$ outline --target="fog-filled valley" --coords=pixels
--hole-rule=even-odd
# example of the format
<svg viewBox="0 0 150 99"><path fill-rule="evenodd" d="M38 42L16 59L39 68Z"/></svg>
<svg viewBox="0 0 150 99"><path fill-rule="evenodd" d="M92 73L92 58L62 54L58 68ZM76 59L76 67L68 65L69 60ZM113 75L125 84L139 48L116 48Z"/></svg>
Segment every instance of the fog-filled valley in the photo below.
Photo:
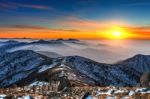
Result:
<svg viewBox="0 0 150 99"><path fill-rule="evenodd" d="M5 40L1 40L0 45L1 48L6 47L4 46L10 45L11 47L6 48L7 53L8 52L11 52L19 50L32 50L45 55L56 58L56 57L65 56L72 56L74 55L81 56L94 60L98 62L107 63L114 63L125 59L133 56L137 54L142 54L149 55L150 53L149 48L150 50L150 41L146 40L73 40L75 39L71 40L40 40L26 39L22 40L17 39L13 41L8 39L7 41ZM21 43L23 44L18 44ZM12 43L12 47L11 45Z"/></svg>

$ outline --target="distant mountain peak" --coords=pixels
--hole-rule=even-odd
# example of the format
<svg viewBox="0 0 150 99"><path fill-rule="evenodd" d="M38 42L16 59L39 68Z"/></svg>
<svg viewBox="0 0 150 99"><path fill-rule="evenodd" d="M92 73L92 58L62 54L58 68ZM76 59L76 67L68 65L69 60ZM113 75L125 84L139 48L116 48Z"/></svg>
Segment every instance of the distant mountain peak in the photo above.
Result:
<svg viewBox="0 0 150 99"><path fill-rule="evenodd" d="M146 57L150 57L150 55L138 54L134 56L132 57L135 58L133 57L137 58Z"/></svg>
<svg viewBox="0 0 150 99"><path fill-rule="evenodd" d="M63 39L59 38L61 39L56 39L56 41L68 41L75 42L80 40L77 39L73 39L71 38L67 39Z"/></svg>
<svg viewBox="0 0 150 99"><path fill-rule="evenodd" d="M121 64L124 64L128 66L129 67L131 67L135 69L140 72L149 72L150 70L150 55L146 55L138 54L136 55L121 62Z"/></svg>

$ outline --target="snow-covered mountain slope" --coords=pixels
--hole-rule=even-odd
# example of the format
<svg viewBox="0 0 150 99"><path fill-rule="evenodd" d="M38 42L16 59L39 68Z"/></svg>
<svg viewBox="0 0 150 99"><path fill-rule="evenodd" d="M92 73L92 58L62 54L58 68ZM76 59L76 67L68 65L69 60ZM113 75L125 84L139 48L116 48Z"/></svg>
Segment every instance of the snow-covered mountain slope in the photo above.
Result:
<svg viewBox="0 0 150 99"><path fill-rule="evenodd" d="M19 81L29 77L30 75L31 74L36 71L42 66L46 64L51 64L52 62L52 60L51 59L39 54L29 50L25 50L27 51L18 51L10 53L7 53L3 55L0 55L0 86L3 87L11 85L17 83Z"/></svg>
<svg viewBox="0 0 150 99"><path fill-rule="evenodd" d="M119 63L122 64L123 64L127 66L128 67L130 67L140 72L150 72L150 55L145 55L139 54L137 55L136 55L122 62Z"/></svg>
<svg viewBox="0 0 150 99"><path fill-rule="evenodd" d="M65 58L65 63L68 67L69 66L74 70L78 71L80 74L85 75L87 76L85 77L92 79L94 83L95 84L103 86L109 85L122 86L135 86L139 82L139 78L141 74L142 73L137 72L136 70L129 67L125 67L124 64L119 64L109 65L111 64L98 63L89 59L78 56L70 56ZM89 81L85 82L88 83L88 82Z"/></svg>
<svg viewBox="0 0 150 99"><path fill-rule="evenodd" d="M5 53L4 55L0 55L0 87L4 87L13 85L14 84L20 85L24 85L32 83L34 81L50 81L54 79L59 79L60 75L64 74L69 80L73 81L77 81L88 84L93 85L97 85L104 86L108 85L121 86L135 86L139 83L140 79L141 76L143 72L150 72L149 66L150 62L149 60L149 56L141 55L137 55L124 61L117 64L111 64L99 63L89 59L83 57L77 56L71 56L56 58L53 59L37 53L33 51L29 50L19 50L21 51L17 51L10 53ZM137 67L141 69L141 70L137 69Z"/></svg>

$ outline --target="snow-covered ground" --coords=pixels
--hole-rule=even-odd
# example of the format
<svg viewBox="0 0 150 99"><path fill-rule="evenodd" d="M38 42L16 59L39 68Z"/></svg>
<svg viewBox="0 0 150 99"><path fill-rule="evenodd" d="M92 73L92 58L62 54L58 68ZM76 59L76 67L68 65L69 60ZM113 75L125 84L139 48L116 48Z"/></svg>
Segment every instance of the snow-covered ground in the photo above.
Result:
<svg viewBox="0 0 150 99"><path fill-rule="evenodd" d="M127 94L128 97L131 97L136 94L150 94L150 88L133 88L129 89L123 88L124 87L117 89L119 88L114 87L112 88L107 89L107 91L103 92L103 89L102 91L103 87L101 90L101 88L97 88L99 89L95 92L97 93L96 96L99 96L104 94L105 95L112 95L123 94Z"/></svg>
<svg viewBox="0 0 150 99"><path fill-rule="evenodd" d="M88 91L92 94L90 95L89 95L87 99L99 99L101 97L106 97L101 99L135 99L136 95L138 97L142 97L146 96L149 97L150 95L149 90L150 92L150 89L148 88L120 88L119 89L115 87L106 88L94 87L93 90L90 86L89 90L81 89L84 87L80 87L82 88L79 88L79 90L75 90L78 92L73 92L72 94L66 93L63 94L59 92L55 92L58 94L62 94L59 96L52 96L58 99L69 99L66 97L70 97L74 98L73 97L77 99L83 97L84 93L88 92ZM36 93L32 93L32 94L29 93L25 95L19 96L20 97L16 99L33 99L31 98L37 99L41 99L42 95L42 91L40 97L37 93L37 96ZM27 87L30 88L34 86L40 86L47 85L47 83L46 82L42 82L39 81L35 82L31 84L29 84L31 85ZM7 95L8 94L0 94L0 99L5 99ZM50 95L50 93L46 94L45 90L43 95L46 96ZM16 97L18 96L14 94L15 98ZM16 91L15 88L14 91ZM83 90L85 91L80 91ZM146 98L141 98L144 99ZM105 88L105 92L104 90ZM147 97L146 99L148 99ZM126 94L127 93L129 94Z"/></svg>
<svg viewBox="0 0 150 99"><path fill-rule="evenodd" d="M42 69L39 69L38 73L39 71L39 73L47 70L56 66L58 63L54 63L50 65L45 65L40 68Z"/></svg>
<svg viewBox="0 0 150 99"><path fill-rule="evenodd" d="M5 94L0 94L0 99L4 99L7 95Z"/></svg>
<svg viewBox="0 0 150 99"><path fill-rule="evenodd" d="M36 86L40 86L49 85L49 83L48 82L40 81L36 81L32 83L28 86L31 87Z"/></svg>

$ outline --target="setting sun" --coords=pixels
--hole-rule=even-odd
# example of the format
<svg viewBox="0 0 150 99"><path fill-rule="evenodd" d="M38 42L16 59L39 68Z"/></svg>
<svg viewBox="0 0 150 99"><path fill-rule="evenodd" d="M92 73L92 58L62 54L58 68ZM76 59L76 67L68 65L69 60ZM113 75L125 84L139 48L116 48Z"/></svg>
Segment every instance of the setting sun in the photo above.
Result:
<svg viewBox="0 0 150 99"><path fill-rule="evenodd" d="M106 38L111 39L124 39L128 37L129 37L129 33L126 31L128 30L126 30L120 26L113 26L107 29L105 35L106 33Z"/></svg>
<svg viewBox="0 0 150 99"><path fill-rule="evenodd" d="M119 31L116 31L112 32L112 36L113 35L116 37L120 37L122 33Z"/></svg>

